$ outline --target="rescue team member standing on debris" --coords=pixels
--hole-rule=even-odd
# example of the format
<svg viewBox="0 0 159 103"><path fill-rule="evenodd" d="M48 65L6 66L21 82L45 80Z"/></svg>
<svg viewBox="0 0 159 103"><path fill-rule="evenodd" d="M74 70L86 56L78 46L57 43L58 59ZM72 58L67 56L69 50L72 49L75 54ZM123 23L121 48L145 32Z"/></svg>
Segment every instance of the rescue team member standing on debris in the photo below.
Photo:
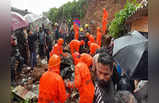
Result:
<svg viewBox="0 0 159 103"><path fill-rule="evenodd" d="M92 63L92 57L88 54L84 53L82 54L81 54L79 63L75 66L75 78L74 83L70 82L67 82L66 85L67 86L71 88L77 88L79 90L80 98L79 103L93 103L94 91L94 86L92 81L91 78L90 70L88 68Z"/></svg>
<svg viewBox="0 0 159 103"><path fill-rule="evenodd" d="M72 55L75 51L79 52L80 45L84 45L84 41L82 40L83 41L75 40L75 39L71 41L69 45L70 47L71 53Z"/></svg>
<svg viewBox="0 0 159 103"><path fill-rule="evenodd" d="M65 54L63 52L63 46L62 46L64 42L64 41L61 37L58 41L58 43L54 45L51 52L50 51L50 56L52 56L54 54L58 55L62 55L65 56Z"/></svg>
<svg viewBox="0 0 159 103"><path fill-rule="evenodd" d="M38 103L65 103L65 102L67 98L64 82L61 76L60 75L60 65L61 59L60 61L60 56L59 56L55 54L54 54L50 57L48 67L48 71L44 73L40 79L39 94Z"/></svg>

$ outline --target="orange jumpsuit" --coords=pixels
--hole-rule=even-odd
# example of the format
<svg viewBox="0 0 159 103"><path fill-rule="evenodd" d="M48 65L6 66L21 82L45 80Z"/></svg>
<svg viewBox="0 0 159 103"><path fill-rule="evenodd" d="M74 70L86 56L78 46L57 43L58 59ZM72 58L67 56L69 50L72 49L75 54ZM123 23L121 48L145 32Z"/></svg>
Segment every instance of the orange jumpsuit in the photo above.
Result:
<svg viewBox="0 0 159 103"><path fill-rule="evenodd" d="M51 53L50 51L50 56L52 56L54 54L60 55L61 54L62 55L63 54L63 50L62 45L56 44L53 46Z"/></svg>
<svg viewBox="0 0 159 103"><path fill-rule="evenodd" d="M49 63L49 70L43 74L41 78L40 77L39 93L38 103L65 103L65 102L67 98L66 90L65 87L64 82L62 78L59 74L60 72L60 68L59 70L60 66L59 65L55 67L52 67L50 64L52 63Z"/></svg>
<svg viewBox="0 0 159 103"><path fill-rule="evenodd" d="M95 42L95 40L93 36L94 35L89 35L89 41L91 42Z"/></svg>
<svg viewBox="0 0 159 103"><path fill-rule="evenodd" d="M101 47L101 45L102 33L100 32L100 28L97 29L96 39L96 43Z"/></svg>
<svg viewBox="0 0 159 103"><path fill-rule="evenodd" d="M74 87L78 89L80 96L80 98L79 103L93 103L94 93L94 87L93 83L91 79L91 74L88 68L87 64L83 63L84 62L79 62L75 67L75 79L74 84L69 87L73 87L72 88Z"/></svg>
<svg viewBox="0 0 159 103"><path fill-rule="evenodd" d="M74 62L75 65L78 63L80 54L78 52L74 52L72 55Z"/></svg>
<svg viewBox="0 0 159 103"><path fill-rule="evenodd" d="M75 39L78 40L79 36L79 29L77 25L75 23L73 26L75 34Z"/></svg>
<svg viewBox="0 0 159 103"><path fill-rule="evenodd" d="M72 40L69 45L70 47L71 53L72 55L75 51L79 52L79 50L81 42L78 40Z"/></svg>
<svg viewBox="0 0 159 103"><path fill-rule="evenodd" d="M92 36L94 35L89 35L88 37L89 41L88 42L88 46L92 43L96 42L95 41L94 37Z"/></svg>
<svg viewBox="0 0 159 103"><path fill-rule="evenodd" d="M100 46L99 45L95 43L91 43L90 46L90 54L93 55L95 54L96 50L100 48Z"/></svg>

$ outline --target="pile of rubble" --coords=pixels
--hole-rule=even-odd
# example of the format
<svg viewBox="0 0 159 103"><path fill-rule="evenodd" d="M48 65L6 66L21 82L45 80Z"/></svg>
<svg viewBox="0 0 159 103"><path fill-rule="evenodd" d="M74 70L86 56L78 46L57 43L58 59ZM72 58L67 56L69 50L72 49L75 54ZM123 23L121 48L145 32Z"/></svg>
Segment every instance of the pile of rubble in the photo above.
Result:
<svg viewBox="0 0 159 103"><path fill-rule="evenodd" d="M38 96L39 90L38 92L39 86L39 81L43 73L47 71L48 69L48 65L46 60L37 60L38 62L37 67L35 67L32 71L31 67L25 66L23 68L21 73L16 75L16 85L12 92L15 96L15 97L19 98L24 101L28 99L32 100L32 102L37 102L38 98ZM64 80L69 80L74 81L74 66L72 57L70 53L66 53L67 55L67 57L62 57L61 62L61 75ZM78 103L79 95L77 90L76 89L70 90L67 87L67 90L71 95L69 99L68 98L67 103Z"/></svg>
<svg viewBox="0 0 159 103"><path fill-rule="evenodd" d="M47 63L46 61L42 61L46 63L42 63L36 67L32 70L31 71L31 67L25 66L23 67L25 68L23 68L21 73L16 75L16 85L14 89L13 88L12 92L14 95L22 100L25 100L30 99L34 101L34 102L37 101L38 95L39 82L40 78L45 71L47 71L48 67Z"/></svg>

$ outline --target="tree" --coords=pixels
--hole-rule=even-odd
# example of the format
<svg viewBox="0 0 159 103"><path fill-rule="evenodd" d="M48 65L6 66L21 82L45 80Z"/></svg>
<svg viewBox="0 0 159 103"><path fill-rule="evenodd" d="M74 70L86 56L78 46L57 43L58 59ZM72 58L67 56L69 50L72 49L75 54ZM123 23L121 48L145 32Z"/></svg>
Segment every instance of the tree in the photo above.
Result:
<svg viewBox="0 0 159 103"><path fill-rule="evenodd" d="M48 11L48 15L47 17L51 20L49 21L56 22L59 20L60 20L60 21L64 19L65 16L67 22L70 22L74 16L75 15L79 15L81 19L82 18L83 18L86 12L86 10L82 7L87 4L87 2L86 4L87 0L79 0L77 1L75 0L71 2L68 2L63 5L59 8L52 8Z"/></svg>

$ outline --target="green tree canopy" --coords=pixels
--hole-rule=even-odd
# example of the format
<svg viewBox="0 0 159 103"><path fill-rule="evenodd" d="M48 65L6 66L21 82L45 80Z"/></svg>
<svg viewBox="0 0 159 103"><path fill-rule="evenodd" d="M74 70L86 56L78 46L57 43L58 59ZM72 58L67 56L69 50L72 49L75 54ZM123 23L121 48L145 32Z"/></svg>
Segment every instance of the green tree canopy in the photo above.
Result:
<svg viewBox="0 0 159 103"><path fill-rule="evenodd" d="M81 19L82 18L83 18L86 12L87 11L83 8L85 4L86 6L87 4L87 0L79 0L77 1L75 0L71 2L68 2L60 7L61 8L51 8L48 12L48 16L49 20L53 22L53 23L59 21L59 20L63 20L64 16L65 17L67 22L70 22L74 16L79 15Z"/></svg>

